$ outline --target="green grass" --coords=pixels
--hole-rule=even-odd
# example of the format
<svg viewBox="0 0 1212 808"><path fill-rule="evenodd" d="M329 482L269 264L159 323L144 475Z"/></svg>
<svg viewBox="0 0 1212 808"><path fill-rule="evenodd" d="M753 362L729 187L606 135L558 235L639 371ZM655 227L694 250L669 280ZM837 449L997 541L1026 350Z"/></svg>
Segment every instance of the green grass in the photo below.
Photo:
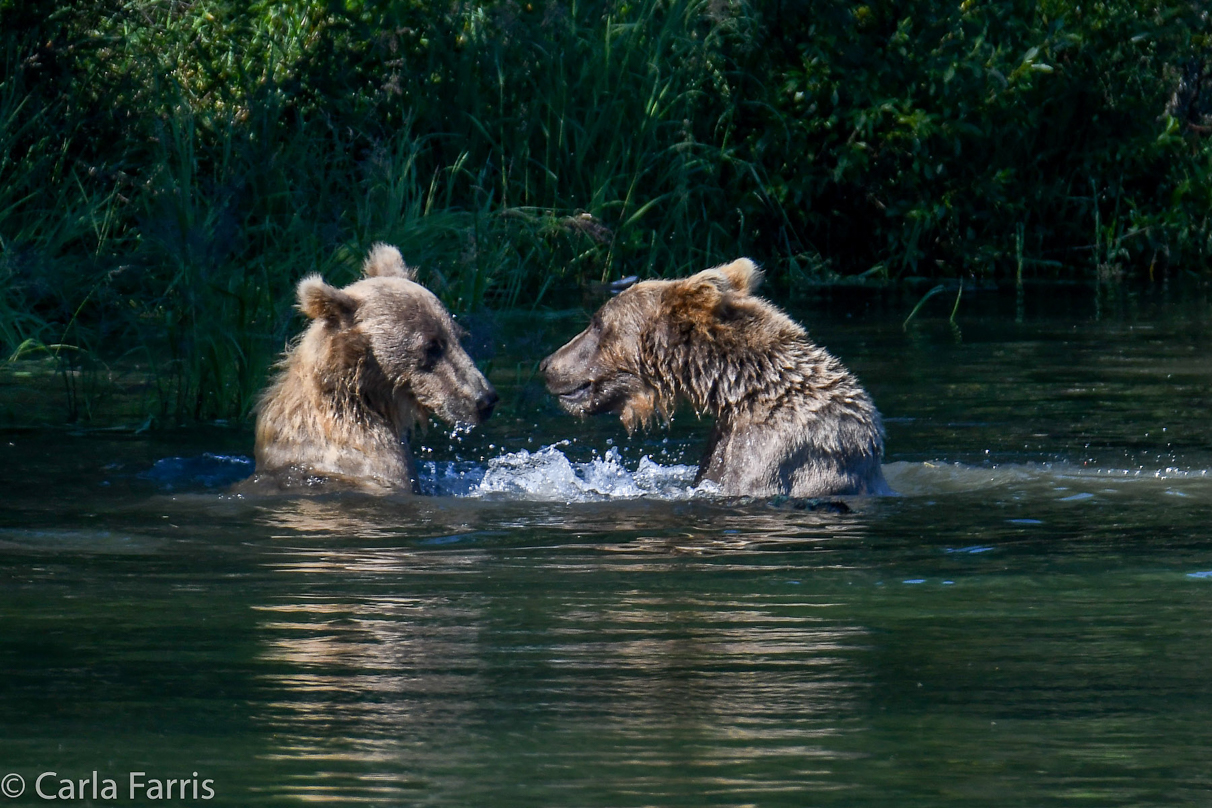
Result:
<svg viewBox="0 0 1212 808"><path fill-rule="evenodd" d="M1212 86L1182 84L1192 64L1209 66L1210 24L1189 1L1114 0L1077 11L1073 2L838 3L665 0L521 3L173 0L0 0L0 339L10 375L25 361L58 373L69 419L96 419L107 384L138 366L147 377L137 409L164 421L246 416L273 360L300 324L293 310L293 284L312 271L346 283L373 240L394 242L452 310L531 307L569 298L587 283L628 275L675 276L747 253L765 264L779 292L821 283L974 275L986 278L1084 277L1101 281L1207 271L1212 253Z"/></svg>

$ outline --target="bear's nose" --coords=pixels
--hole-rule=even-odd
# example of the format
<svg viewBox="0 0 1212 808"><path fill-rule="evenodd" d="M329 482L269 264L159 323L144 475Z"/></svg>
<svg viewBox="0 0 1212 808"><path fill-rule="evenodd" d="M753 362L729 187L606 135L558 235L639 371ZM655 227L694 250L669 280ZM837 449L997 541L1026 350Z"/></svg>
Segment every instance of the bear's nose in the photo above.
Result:
<svg viewBox="0 0 1212 808"><path fill-rule="evenodd" d="M546 377L549 366L553 355L549 355L541 361L538 367L538 371L540 375Z"/></svg>
<svg viewBox="0 0 1212 808"><path fill-rule="evenodd" d="M499 396L495 390L490 386L487 391L478 398L476 404L477 410L481 421L485 420L490 417L495 406L499 401Z"/></svg>

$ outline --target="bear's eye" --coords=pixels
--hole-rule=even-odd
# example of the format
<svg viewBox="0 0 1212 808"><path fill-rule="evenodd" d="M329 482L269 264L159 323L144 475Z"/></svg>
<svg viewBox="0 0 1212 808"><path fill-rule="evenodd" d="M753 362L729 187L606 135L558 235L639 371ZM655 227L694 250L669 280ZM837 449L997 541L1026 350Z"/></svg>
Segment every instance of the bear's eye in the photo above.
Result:
<svg viewBox="0 0 1212 808"><path fill-rule="evenodd" d="M422 363L422 369L426 370L430 369L440 361L444 354L446 349L445 341L439 338L435 338L428 341L425 346Z"/></svg>

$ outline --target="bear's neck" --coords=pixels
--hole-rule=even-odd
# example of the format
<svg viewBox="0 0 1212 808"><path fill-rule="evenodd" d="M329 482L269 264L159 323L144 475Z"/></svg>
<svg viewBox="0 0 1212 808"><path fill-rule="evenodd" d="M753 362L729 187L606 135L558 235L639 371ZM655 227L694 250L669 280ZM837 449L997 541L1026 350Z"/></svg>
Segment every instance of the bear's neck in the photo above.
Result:
<svg viewBox="0 0 1212 808"><path fill-rule="evenodd" d="M320 375L312 373L310 377L316 410L327 423L335 424L347 434L363 435L375 443L382 442L394 450L409 451L407 442L415 422L415 409L409 401L410 397L401 398L369 360L358 362L350 376L331 386L327 385Z"/></svg>
<svg viewBox="0 0 1212 808"><path fill-rule="evenodd" d="M854 377L830 354L804 337L795 337L758 350L744 345L711 342L705 345L688 342L655 362L651 371L645 374L659 392L662 408L670 411L681 401L688 403L696 412L713 416L723 429L738 421L763 421L778 413L788 413L807 408L818 408L825 397L862 391Z"/></svg>
<svg viewBox="0 0 1212 808"><path fill-rule="evenodd" d="M657 408L668 415L679 401L686 401L699 412L716 418L695 481L712 480L725 494L763 496L782 494L813 496L840 493L877 493L887 490L880 468L883 446L882 421L869 395L836 358L801 335L789 335L756 347L710 343L672 352L667 366L656 368L655 378L674 380L671 385L654 384Z"/></svg>
<svg viewBox="0 0 1212 808"><path fill-rule="evenodd" d="M285 370L267 392L258 417L257 433L258 465L267 468L298 467L310 474L357 480L373 480L385 488L416 488L415 465L408 442L417 414L410 397L392 389L369 354L350 355L343 361L323 350L307 350L311 347L301 343L289 358Z"/></svg>

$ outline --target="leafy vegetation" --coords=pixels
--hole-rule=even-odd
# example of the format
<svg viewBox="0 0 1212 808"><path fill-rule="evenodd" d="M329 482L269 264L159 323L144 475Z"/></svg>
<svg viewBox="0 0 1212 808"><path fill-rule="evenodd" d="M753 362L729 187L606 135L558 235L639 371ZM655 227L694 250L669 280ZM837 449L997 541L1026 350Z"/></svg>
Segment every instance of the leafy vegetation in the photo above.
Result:
<svg viewBox="0 0 1212 808"><path fill-rule="evenodd" d="M453 309L528 307L558 300L593 280L683 273L745 253L765 263L775 283L794 289L808 284L917 277L1123 277L1207 270L1212 252L1212 21L1194 0L886 2L848 5L808 0L605 0L510 2L139 0L0 1L0 349L14 361L36 361L65 386L71 418L89 418L95 380L119 368L143 368L142 411L168 418L211 418L247 414L274 356L294 329L293 284L306 272L348 282L371 241L392 241Z"/></svg>

